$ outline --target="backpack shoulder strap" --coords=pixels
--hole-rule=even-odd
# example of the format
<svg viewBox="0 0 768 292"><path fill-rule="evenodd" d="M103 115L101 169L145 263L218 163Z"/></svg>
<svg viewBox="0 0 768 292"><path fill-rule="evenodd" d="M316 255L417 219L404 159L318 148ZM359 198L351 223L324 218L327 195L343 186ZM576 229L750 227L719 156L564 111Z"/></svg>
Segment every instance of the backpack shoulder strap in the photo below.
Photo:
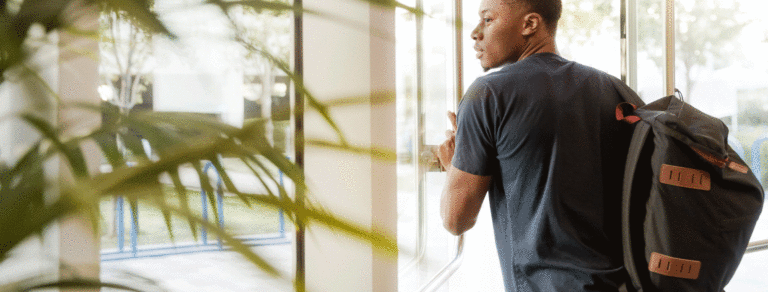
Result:
<svg viewBox="0 0 768 292"><path fill-rule="evenodd" d="M636 248L644 249L644 246L637 247L633 247L633 243L640 243L644 242L643 238L633 238L633 233L630 227L633 219L636 215L633 211L632 200L633 184L636 173L639 160L649 135L651 127L648 123L636 123L628 152L625 167L622 194L622 219L621 223L622 235L622 242L624 261L624 265L630 277L632 285L637 289L642 290L642 282L638 273L638 269L635 258L643 255L635 252ZM637 258L637 261L644 263L643 259Z"/></svg>

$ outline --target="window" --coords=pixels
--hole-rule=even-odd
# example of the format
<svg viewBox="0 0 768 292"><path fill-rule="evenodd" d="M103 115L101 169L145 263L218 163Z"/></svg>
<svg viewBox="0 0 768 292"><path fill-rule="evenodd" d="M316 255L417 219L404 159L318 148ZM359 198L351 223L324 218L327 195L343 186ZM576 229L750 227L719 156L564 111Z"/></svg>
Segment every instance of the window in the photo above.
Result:
<svg viewBox="0 0 768 292"><path fill-rule="evenodd" d="M226 16L220 7L195 0L153 1L153 9L178 38L173 40L148 34L130 23L126 15L107 11L102 13L100 35L100 94L103 100L119 107L124 111L148 111L183 112L216 119L240 128L246 120L264 118L268 120L265 124L270 142L289 157L293 152L289 96L292 86L287 74L261 55L258 50L265 50L287 64L291 63L294 36L292 13L261 12L244 5L230 7ZM246 270L231 275L231 280L211 279L197 275L214 259L198 256L193 252L219 249L218 238L198 229L196 240L187 222L175 218L171 219L174 238L170 238L164 217L160 212L138 203L138 224L134 226L128 201L106 199L101 204L103 220L101 242L103 267L107 275L116 270L125 269L141 274L156 276L163 285L181 291L190 287L174 287L173 283L188 285L213 285L221 290L235 290L244 285L243 279L251 279L250 287L270 286L290 289L291 284L252 276L259 271ZM188 198L190 208L198 214L207 214L209 222L219 218L219 223L233 234L255 245L267 245L276 267L289 275L293 267L292 224L287 224L280 210L259 206L249 207L236 197L224 192L217 192L215 202L210 202L200 187L194 169L180 169L182 181L189 189ZM222 161L241 191L262 193L263 186L251 175L248 167L238 160L224 157ZM145 258L129 263L118 259L185 253L194 254L158 259ZM198 270L191 271L178 265L190 261L200 261ZM154 273L155 265L163 265L169 272L163 275ZM211 164L206 167L215 184L217 174ZM239 261L237 256L227 253L221 256L233 262ZM225 282L241 282L235 287L228 289ZM145 142L145 151L151 154L153 146ZM165 191L174 191L169 179ZM129 160L132 154L126 150ZM237 182L253 182L241 185ZM281 179L280 184L289 182Z"/></svg>

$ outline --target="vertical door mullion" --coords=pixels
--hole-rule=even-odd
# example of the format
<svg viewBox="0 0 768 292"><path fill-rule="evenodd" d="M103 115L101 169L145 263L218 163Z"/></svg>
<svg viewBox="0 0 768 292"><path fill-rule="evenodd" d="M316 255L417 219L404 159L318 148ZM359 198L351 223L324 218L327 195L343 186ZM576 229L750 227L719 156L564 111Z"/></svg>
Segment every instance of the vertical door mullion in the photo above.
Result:
<svg viewBox="0 0 768 292"><path fill-rule="evenodd" d="M417 163L417 184L418 206L418 222L416 243L417 245L417 252L415 261L419 263L421 262L426 252L427 224L426 207L426 183L427 165L422 161L423 153L427 150L425 137L426 133L424 105L424 86L423 75L424 71L423 44L424 15L417 12L415 21L416 29L416 111L417 117L416 121L417 137L417 145L416 152L418 156ZM420 11L424 10L423 0L416 0L416 8Z"/></svg>
<svg viewBox="0 0 768 292"><path fill-rule="evenodd" d="M638 71L637 58L638 53L637 42L638 38L637 5L637 0L621 0L620 22L621 48L621 79L629 85L634 91L639 91L637 76Z"/></svg>
<svg viewBox="0 0 768 292"><path fill-rule="evenodd" d="M673 95L675 90L675 14L675 0L662 0L665 2L664 29L664 36L665 44L664 53L665 65L663 70L665 95Z"/></svg>
<svg viewBox="0 0 768 292"><path fill-rule="evenodd" d="M304 98L303 93L297 90L299 81L303 85L304 80L303 53L303 11L303 0L293 0L294 11L293 16L294 23L293 28L294 41L293 60L293 68L294 72L299 79L293 82L293 112L291 115L293 121L294 131L294 160L297 167L302 174L305 175L304 155L305 151L304 146ZM294 277L295 287L297 291L304 291L306 288L306 266L305 243L305 230L306 228L304 220L297 219L295 222L295 239L294 250L295 258ZM305 196L303 188L297 187L294 190L294 200L299 207L303 207Z"/></svg>
<svg viewBox="0 0 768 292"><path fill-rule="evenodd" d="M463 35L462 0L454 0L454 7L453 18L454 16L453 28L455 32L454 37L454 42L455 48L454 52L455 60L455 97L453 100L453 108L455 112L457 110L458 104L463 95Z"/></svg>

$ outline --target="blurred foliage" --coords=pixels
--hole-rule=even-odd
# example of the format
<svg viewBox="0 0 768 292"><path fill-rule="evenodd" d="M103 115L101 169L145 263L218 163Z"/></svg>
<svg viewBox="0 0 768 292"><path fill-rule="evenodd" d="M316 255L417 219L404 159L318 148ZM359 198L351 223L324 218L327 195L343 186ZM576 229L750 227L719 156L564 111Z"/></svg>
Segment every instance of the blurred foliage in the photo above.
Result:
<svg viewBox="0 0 768 292"><path fill-rule="evenodd" d="M705 70L716 70L732 65L733 61L743 59L739 43L736 38L740 35L742 30L750 21L741 9L738 1L712 0L678 1L675 4L675 48L676 70L682 71L684 78L679 86L684 93L688 102L696 97L691 94L696 84L697 74ZM663 68L664 61L662 56L664 44L663 34L664 22L664 7L662 1L648 0L640 0L638 4L638 41L642 51L646 52L658 68Z"/></svg>
<svg viewBox="0 0 768 292"><path fill-rule="evenodd" d="M591 1L563 1L563 8L561 18L558 23L558 29L557 33L564 35L566 40L570 43L582 45L588 41L605 27L618 29L618 22L609 17L614 8L615 1L611 0L593 0Z"/></svg>
<svg viewBox="0 0 768 292"><path fill-rule="evenodd" d="M39 137L28 150L10 165L0 164L0 260L6 260L14 248L27 238L41 234L46 227L64 216L75 213L87 214L97 231L99 203L104 197L123 196L134 208L139 202L153 206L162 212L169 232L172 236L172 217L182 218L194 234L201 227L223 239L227 245L266 272L278 276L276 269L227 231L204 219L190 209L186 187L182 184L179 172L180 167L192 167L195 171L216 215L213 185L202 169L204 163L210 161L221 176L226 189L247 205L258 204L282 209L288 219L297 224L323 226L368 242L374 246L376 251L392 257L396 254L396 242L390 235L373 232L368 228L343 220L303 199L293 200L279 183L273 170L278 169L292 182L297 193L307 192L303 171L269 143L264 126L266 119L249 120L241 127L233 127L218 121L184 113L131 112L109 103L99 105L63 103L55 98L52 108L85 110L115 122L103 123L75 136L63 134L67 127L48 120L48 112L22 112L12 117L24 122L39 133ZM18 81L5 78L11 70L23 69L31 54L27 43L32 26L41 25L45 34L60 31L80 33L85 37L99 35L93 32L78 32L73 25L83 4L97 6L140 29L143 37L162 37L173 40L178 39L152 9L152 0L0 0L0 85ZM234 37L251 55L264 59L290 78L297 92L304 96L309 110L317 111L336 132L336 141L312 141L308 143L376 157L380 159L395 159L388 150L359 148L350 146L330 115L328 106L321 103L304 87L300 76L291 70L285 50L270 52L260 39L266 32L254 32L250 26L238 26L236 16L243 11L278 17L292 13L314 13L285 2L256 0L232 1L208 0L203 2L220 8L233 23ZM246 193L238 190L220 161L223 157L239 159L265 187L265 193ZM94 142L113 169L107 173L89 173L82 146ZM37 287L118 287L112 284L75 279L43 284ZM46 172L46 165L55 158L71 170L72 179L59 179ZM391 8L400 7L419 14L415 9L392 0L361 0ZM171 178L176 192L165 192L159 178L166 175ZM154 151L151 156L146 153L139 137L148 140ZM26 282L17 286L0 282L0 287L30 287ZM303 291L302 279L297 279L296 288ZM124 156L123 147L133 155L129 158ZM52 197L50 191L55 188L59 193ZM37 84L51 92L47 84Z"/></svg>
<svg viewBox="0 0 768 292"><path fill-rule="evenodd" d="M704 0L682 1L677 0L675 6L676 42L675 46L677 69L684 77L679 86L689 101L693 97L691 93L696 85L696 75L705 70L716 70L732 65L734 61L744 59L737 39L743 28L753 20L749 19L741 9L738 1L716 0ZM618 39L619 31L619 1L611 0L591 0L587 1L564 1L562 16L558 26L558 36L567 43L559 49L566 53L570 50L567 44L586 45L595 35L603 33L615 34ZM637 7L638 43L639 51L646 54L658 68L663 68L664 26L664 1L654 0L638 0Z"/></svg>

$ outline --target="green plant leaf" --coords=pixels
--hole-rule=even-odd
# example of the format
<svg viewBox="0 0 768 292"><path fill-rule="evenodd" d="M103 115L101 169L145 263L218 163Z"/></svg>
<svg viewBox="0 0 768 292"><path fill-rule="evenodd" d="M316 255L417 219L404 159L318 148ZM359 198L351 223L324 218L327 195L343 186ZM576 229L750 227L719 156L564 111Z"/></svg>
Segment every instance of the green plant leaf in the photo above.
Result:
<svg viewBox="0 0 768 292"><path fill-rule="evenodd" d="M254 9L260 13L265 10L277 12L284 12L289 11L294 12L301 13L303 10L293 5L284 2L272 1L253 0L231 1L213 0L209 0L205 2L207 2L219 6L224 12L228 11L231 7L236 6L245 6L250 7Z"/></svg>
<svg viewBox="0 0 768 292"><path fill-rule="evenodd" d="M191 210L189 205L187 189L182 183L177 168L172 168L167 171L172 180L174 187L179 198L181 208L184 212L191 213ZM193 220L187 219L188 223L194 239L196 241L198 240L197 227Z"/></svg>
<svg viewBox="0 0 768 292"><path fill-rule="evenodd" d="M112 167L112 169L116 169L125 166L125 161L117 146L117 140L111 131L104 129L100 129L91 135L91 136L96 143L100 148L102 152Z"/></svg>
<svg viewBox="0 0 768 292"><path fill-rule="evenodd" d="M270 196L251 194L245 194L243 195L256 202L281 208L286 212L294 213L297 219L308 224L316 224L325 226L333 230L340 231L347 234L364 240L371 243L375 251L380 252L388 256L394 256L397 252L397 243L391 236L370 231L369 229L354 223L348 222L338 218L326 211L321 211L314 207L305 207L298 203L290 200L289 198L277 198Z"/></svg>
<svg viewBox="0 0 768 292"><path fill-rule="evenodd" d="M24 237L30 235L33 230L27 230L19 227L16 223L20 220L24 220L32 210L43 208L44 194L44 187L42 161L39 151L39 143L37 143L26 152L13 168L8 168L4 167L1 175L0 196L0 222L8 222L0 225L0 247L0 259L4 255Z"/></svg>
<svg viewBox="0 0 768 292"><path fill-rule="evenodd" d="M217 156L214 156L209 159L212 164L229 192L236 194L249 208L253 208L250 204L242 195L237 189L224 168L219 160Z"/></svg>
<svg viewBox="0 0 768 292"><path fill-rule="evenodd" d="M306 103L312 108L318 112L324 120L336 133L338 138L342 144L348 144L348 143L339 127L331 117L328 107L319 102L306 88L303 83L303 78L295 74L294 72L286 62L276 57L270 53L265 48L259 47L240 38L238 39L243 46L247 49L262 56L285 73L294 84L295 90L306 98ZM302 115L303 112L294 111L294 115Z"/></svg>
<svg viewBox="0 0 768 292"><path fill-rule="evenodd" d="M295 185L299 189L304 189L306 188L303 171L289 160L279 151L267 145L260 143L245 143L245 142L240 145L230 145L233 152L242 155L247 155L250 153L260 153L262 158L264 158L281 170ZM252 161L258 164L262 163L254 158ZM266 171L268 169L262 168Z"/></svg>
<svg viewBox="0 0 768 292"><path fill-rule="evenodd" d="M8 252L28 237L34 234L39 234L47 226L66 215L80 209L80 205L72 200L70 196L62 195L59 199L47 206L32 209L28 209L19 217L13 218L13 221L5 221L8 222L14 222L12 228L7 228L0 236L3 243L0 247L0 259L4 259L8 256Z"/></svg>
<svg viewBox="0 0 768 292"><path fill-rule="evenodd" d="M235 251L239 253L252 263L253 263L270 275L276 277L280 275L279 271L261 257L254 252L240 240L232 236L225 230L219 227L218 225L202 219L197 215L183 210L174 206L158 201L154 201L153 203L160 209L169 211L188 220L192 220L203 227L210 232L214 233Z"/></svg>
<svg viewBox="0 0 768 292"><path fill-rule="evenodd" d="M82 153L78 144L72 145L73 144L66 145L59 139L59 135L53 126L48 122L31 114L25 114L20 115L22 119L35 128L46 138L52 142L55 148L59 150L60 153L64 155L75 176L79 178L84 178L89 176L88 169Z"/></svg>
<svg viewBox="0 0 768 292"><path fill-rule="evenodd" d="M158 33L175 40L177 38L165 25L159 18L158 15L151 10L150 0L90 0L100 2L104 4L107 11L125 11L132 19L136 25L152 33Z"/></svg>
<svg viewBox="0 0 768 292"><path fill-rule="evenodd" d="M262 178L262 174L260 173L255 169L253 167L246 158L242 157L240 157L240 159L246 166L265 188L269 195L274 196L275 196L271 189L264 179ZM271 176L267 175L276 185L279 185L275 179Z"/></svg>
<svg viewBox="0 0 768 292"><path fill-rule="evenodd" d="M140 137L133 133L127 132L129 133L120 133L118 134L120 138L123 142L126 148L131 151L131 153L140 161L138 162L148 161L149 159L148 153L146 153L145 149Z"/></svg>
<svg viewBox="0 0 768 292"><path fill-rule="evenodd" d="M213 187L210 182L210 178L204 168L200 166L200 162L195 160L192 164L200 179L201 188L205 191L205 194L211 207L215 222L219 221L218 205L216 203L216 196L215 191Z"/></svg>
<svg viewBox="0 0 768 292"><path fill-rule="evenodd" d="M33 23L37 23L41 24L45 27L46 31L50 31L54 29L58 28L62 25L61 18L65 9L73 0L26 0L21 3L18 13L16 15L16 21L15 25L19 36L26 36L27 31Z"/></svg>
<svg viewBox="0 0 768 292"><path fill-rule="evenodd" d="M21 287L20 291L35 291L44 289L59 288L107 288L118 289L122 291L128 291L141 292L143 291L128 286L119 284L106 282L102 282L97 280L79 279L69 279L67 280L59 280L54 282L42 284L34 285L30 287L22 288Z"/></svg>
<svg viewBox="0 0 768 292"><path fill-rule="evenodd" d="M376 147L359 147L348 145L344 145L322 140L307 140L306 145L311 145L319 147L341 150L346 152L350 152L359 154L372 156L373 158L386 161L396 161L397 155L394 151L388 149L384 149Z"/></svg>

